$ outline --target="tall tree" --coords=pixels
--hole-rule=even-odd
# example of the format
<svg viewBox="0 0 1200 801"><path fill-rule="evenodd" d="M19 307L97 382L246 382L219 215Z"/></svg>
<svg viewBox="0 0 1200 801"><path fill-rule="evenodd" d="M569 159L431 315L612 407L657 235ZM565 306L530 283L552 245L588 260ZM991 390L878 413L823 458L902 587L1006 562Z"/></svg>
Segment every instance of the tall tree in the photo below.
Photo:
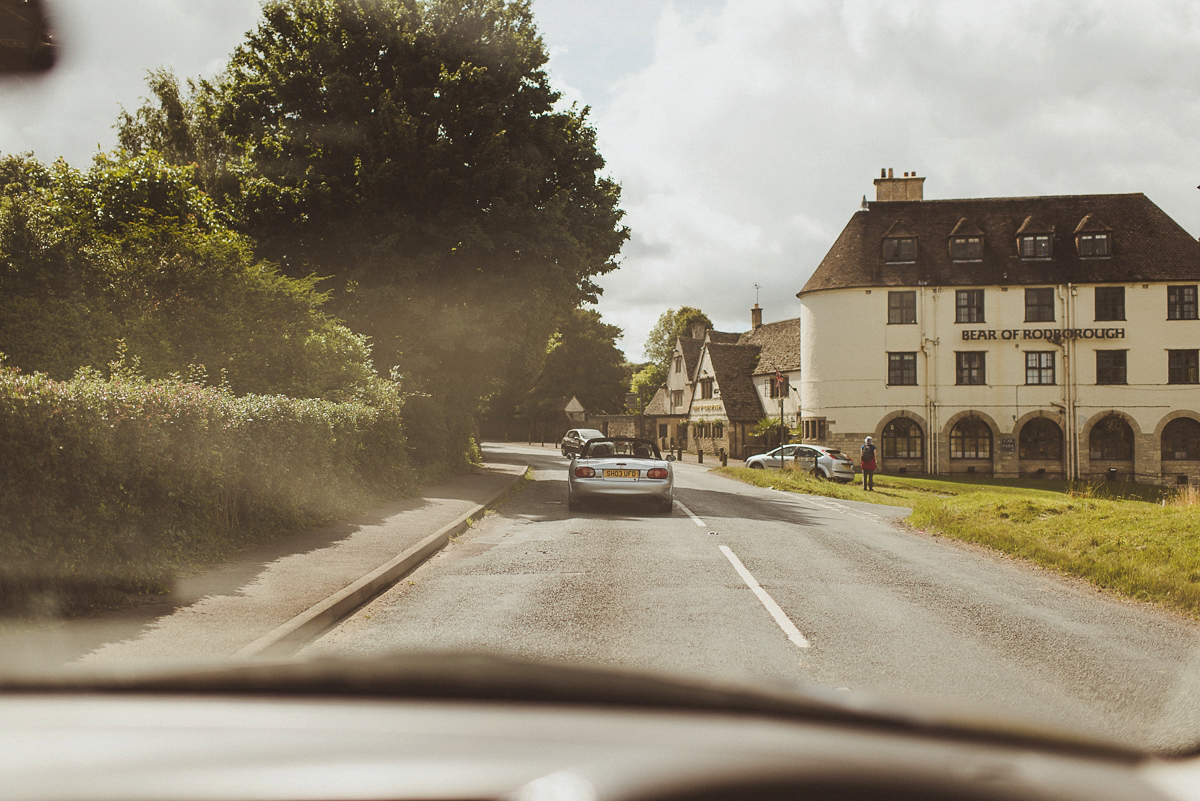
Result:
<svg viewBox="0 0 1200 801"><path fill-rule="evenodd" d="M617 267L616 257L626 237L617 185L606 178L585 109L562 109L543 69L547 58L527 0L269 0L261 23L235 52L224 75L176 103L169 82L151 86L159 100L123 120L123 143L219 160L204 167L238 226L257 240L260 252L290 274L333 276L334 307L355 329L371 336L378 365L399 367L454 395L485 396L498 382L515 375L530 381L537 375L547 338L570 310L600 293L593 279ZM165 146L180 131L210 142L204 147Z"/></svg>
<svg viewBox="0 0 1200 801"><path fill-rule="evenodd" d="M615 342L623 333L619 327L603 322L598 311L586 309L576 309L566 317L550 341L544 366L529 396L532 406L545 406L564 397L575 396L590 413L621 413L625 411L625 397L628 390L628 377L624 364L624 355Z"/></svg>

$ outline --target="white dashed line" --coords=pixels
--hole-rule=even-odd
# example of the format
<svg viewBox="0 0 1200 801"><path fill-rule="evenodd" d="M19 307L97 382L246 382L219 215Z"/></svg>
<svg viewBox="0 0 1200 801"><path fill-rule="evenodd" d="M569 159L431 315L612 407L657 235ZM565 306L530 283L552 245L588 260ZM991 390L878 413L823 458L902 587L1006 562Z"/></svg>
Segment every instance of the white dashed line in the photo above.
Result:
<svg viewBox="0 0 1200 801"><path fill-rule="evenodd" d="M721 545L719 548L731 563L742 579L753 592L787 636L789 640L799 648L804 649L810 646L809 642L770 595L762 588L740 560L727 546Z"/></svg>
<svg viewBox="0 0 1200 801"><path fill-rule="evenodd" d="M676 500L675 504L689 516L695 525L702 528L706 527L706 524L680 501Z"/></svg>

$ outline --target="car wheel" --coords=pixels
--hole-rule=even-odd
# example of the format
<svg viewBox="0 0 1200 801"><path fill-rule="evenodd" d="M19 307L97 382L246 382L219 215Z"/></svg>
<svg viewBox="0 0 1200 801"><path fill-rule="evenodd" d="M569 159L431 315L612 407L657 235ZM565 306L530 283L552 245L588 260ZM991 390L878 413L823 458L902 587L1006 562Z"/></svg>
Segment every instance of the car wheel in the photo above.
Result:
<svg viewBox="0 0 1200 801"><path fill-rule="evenodd" d="M570 454L568 450L564 448L561 452L563 457L565 458L569 458Z"/></svg>
<svg viewBox="0 0 1200 801"><path fill-rule="evenodd" d="M670 514L673 510L673 499L666 499L658 502L658 511L662 514Z"/></svg>
<svg viewBox="0 0 1200 801"><path fill-rule="evenodd" d="M818 467L814 467L811 472L813 477L819 480L824 480L826 477L823 471Z"/></svg>
<svg viewBox="0 0 1200 801"><path fill-rule="evenodd" d="M756 462L749 465L750 469L764 469L764 465L760 462Z"/></svg>

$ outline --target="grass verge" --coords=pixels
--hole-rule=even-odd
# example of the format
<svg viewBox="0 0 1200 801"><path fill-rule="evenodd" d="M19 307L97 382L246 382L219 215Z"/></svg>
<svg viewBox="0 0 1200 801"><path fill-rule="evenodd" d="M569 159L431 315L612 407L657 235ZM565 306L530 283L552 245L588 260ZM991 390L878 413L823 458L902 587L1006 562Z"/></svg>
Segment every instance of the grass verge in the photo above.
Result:
<svg viewBox="0 0 1200 801"><path fill-rule="evenodd" d="M1063 482L995 482L876 476L876 492L864 492L860 487L819 481L804 473L724 467L716 471L748 483L790 491L911 508L910 525L948 537L985 545L1088 581L1097 586L1137 600L1150 601L1200 619L1200 504L1186 494L1176 495L1145 485L1070 485Z"/></svg>

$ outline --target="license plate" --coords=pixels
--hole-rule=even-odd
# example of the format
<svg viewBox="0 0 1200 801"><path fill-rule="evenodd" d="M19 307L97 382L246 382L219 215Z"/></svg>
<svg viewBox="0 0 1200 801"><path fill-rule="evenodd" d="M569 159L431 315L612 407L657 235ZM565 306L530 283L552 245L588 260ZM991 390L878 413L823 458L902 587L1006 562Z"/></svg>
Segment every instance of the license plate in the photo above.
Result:
<svg viewBox="0 0 1200 801"><path fill-rule="evenodd" d="M605 478L637 478L640 473L636 470L605 470L604 473Z"/></svg>

